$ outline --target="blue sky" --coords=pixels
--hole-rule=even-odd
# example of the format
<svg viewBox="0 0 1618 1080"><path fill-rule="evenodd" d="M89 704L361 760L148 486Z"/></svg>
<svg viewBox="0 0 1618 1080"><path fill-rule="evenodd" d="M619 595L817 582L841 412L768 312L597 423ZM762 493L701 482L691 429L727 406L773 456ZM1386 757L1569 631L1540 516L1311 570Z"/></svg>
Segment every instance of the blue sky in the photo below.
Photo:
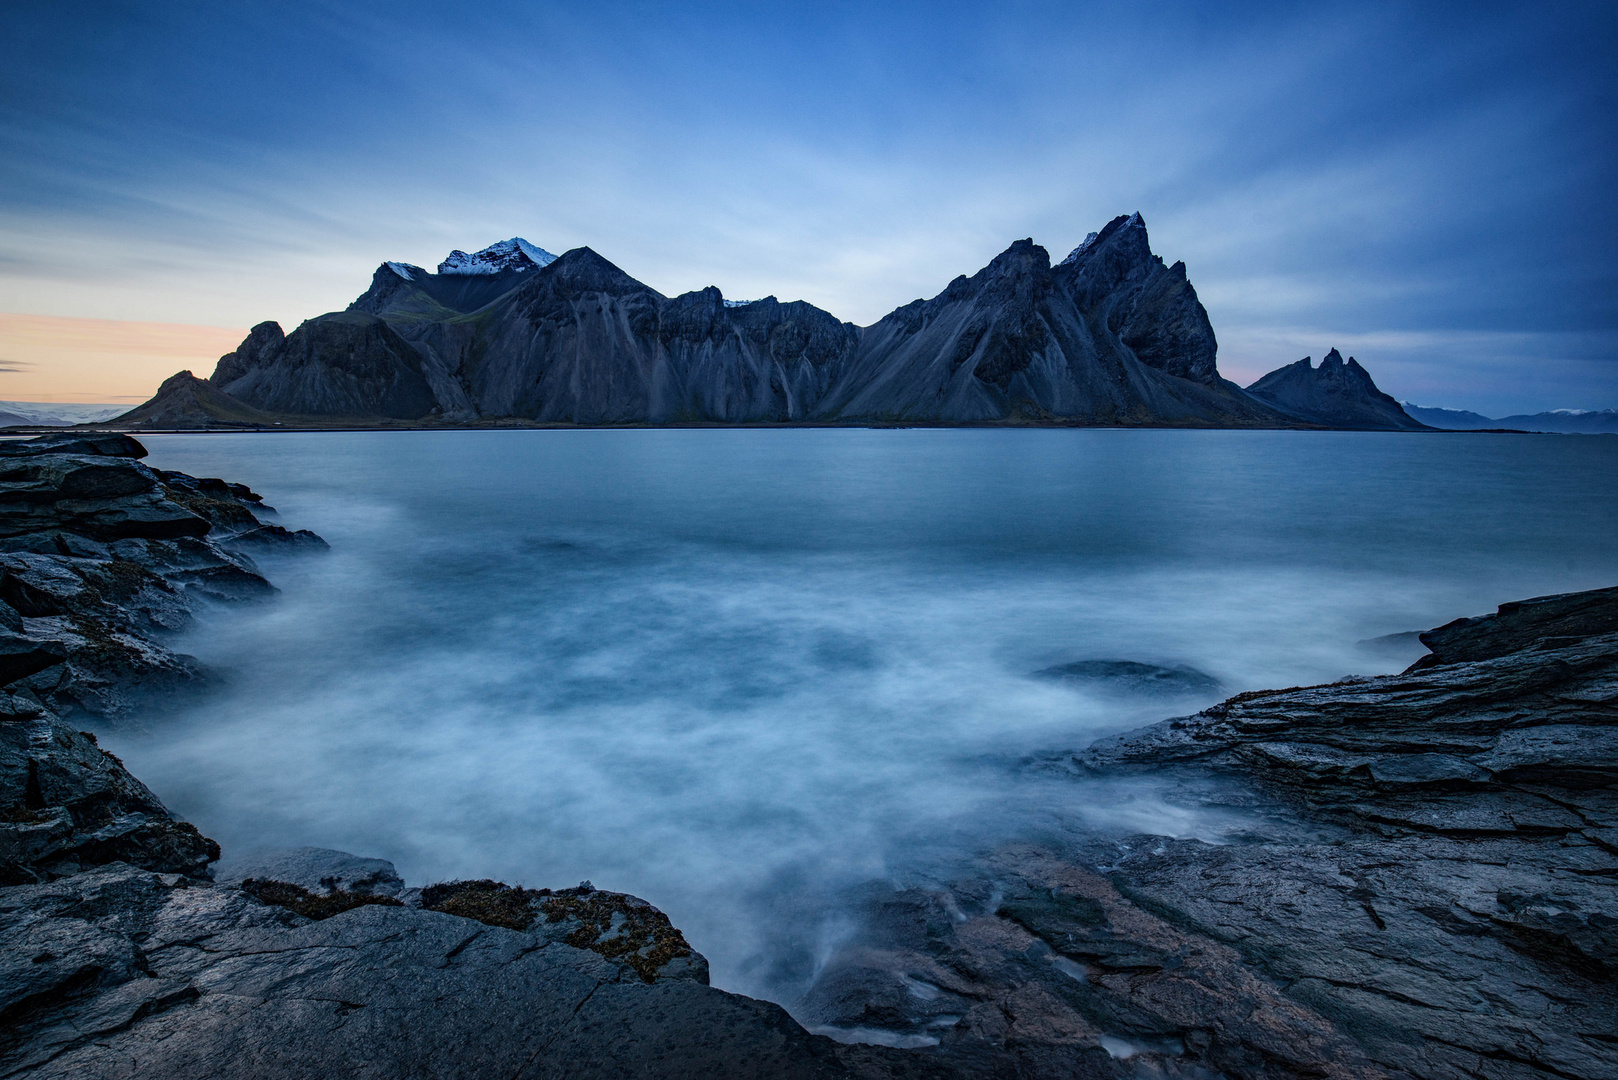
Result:
<svg viewBox="0 0 1618 1080"><path fill-rule="evenodd" d="M862 325L981 266L1016 238L1032 236L1059 257L1116 213L1143 211L1159 255L1185 261L1220 336L1220 368L1239 381L1334 345L1357 356L1396 397L1493 413L1618 405L1618 4L1487 4L575 4L43 3L12 2L0 18L0 313L235 327L274 317L285 325L348 304L383 258L433 265L447 253L519 234L555 252L586 243L665 294L716 284L730 297L805 298Z"/></svg>

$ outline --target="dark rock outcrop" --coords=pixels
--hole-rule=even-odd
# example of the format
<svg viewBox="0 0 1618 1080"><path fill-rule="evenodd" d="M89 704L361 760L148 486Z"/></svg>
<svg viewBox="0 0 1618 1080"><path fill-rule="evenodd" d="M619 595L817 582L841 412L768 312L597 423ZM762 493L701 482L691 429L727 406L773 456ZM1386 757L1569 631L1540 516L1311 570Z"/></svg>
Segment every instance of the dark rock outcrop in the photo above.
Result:
<svg viewBox="0 0 1618 1080"><path fill-rule="evenodd" d="M1309 357L1271 372L1248 387L1246 391L1291 416L1308 423L1330 428L1357 430L1428 430L1427 426L1409 416L1394 398L1379 390L1363 367L1351 356L1346 363L1334 347L1316 369Z"/></svg>
<svg viewBox="0 0 1618 1080"><path fill-rule="evenodd" d="M285 340L276 324L260 324L209 380L256 410L293 414L463 421L502 417L575 424L837 422L1160 424L1207 426L1293 426L1298 420L1218 377L1215 334L1181 263L1167 266L1152 252L1139 214L1117 218L1057 266L1030 240L1016 243L975 276L958 278L938 297L904 306L863 331L803 302L729 303L713 287L668 299L585 247L536 262L515 239L469 257L476 272L444 264L437 275L410 264L384 263L349 311L308 321Z"/></svg>
<svg viewBox="0 0 1618 1080"><path fill-rule="evenodd" d="M1389 1074L1429 1077L1526 1076L1601 1077L1618 1072L1618 1046L1607 1036L1618 1027L1618 831L1618 588L1505 604L1497 615L1454 623L1422 635L1435 652L1400 675L1241 695L1202 713L1097 744L1076 759L1088 773L1187 771L1227 776L1290 808L1315 835L1219 847L1179 841L1138 846L1118 862L1112 881L1179 925L1227 943L1356 1041Z"/></svg>
<svg viewBox="0 0 1618 1080"><path fill-rule="evenodd" d="M1066 683L1094 691L1159 695L1207 694L1217 691L1221 684L1214 677L1185 665L1166 666L1123 660L1084 660L1049 667L1034 673L1036 677Z"/></svg>
<svg viewBox="0 0 1618 1080"><path fill-rule="evenodd" d="M234 602L262 598L274 592L246 552L271 547L325 547L318 537L261 520L262 499L242 485L149 468L139 460L147 453L138 441L123 435L65 433L0 446L0 617L11 637L0 645L0 669L31 667L18 685L52 711L110 717L127 713L136 691L173 689L196 680L201 672L190 658L171 652L164 640L190 623L192 605L199 600Z"/></svg>
<svg viewBox="0 0 1618 1080"><path fill-rule="evenodd" d="M1004 848L907 887L870 886L849 901L864 915L858 931L823 964L794 1011L818 1030L874 1030L911 1045L930 1044L977 1075L1087 1075L1591 1080L1618 1074L1618 830L1618 588L1505 604L1497 614L1427 632L1434 658L1399 675L1240 695L1200 713L1099 742L1069 759L1033 765L1081 777L1091 800L1106 800L1147 782L1181 805L1241 818L1224 843L1101 832L1058 846Z"/></svg>

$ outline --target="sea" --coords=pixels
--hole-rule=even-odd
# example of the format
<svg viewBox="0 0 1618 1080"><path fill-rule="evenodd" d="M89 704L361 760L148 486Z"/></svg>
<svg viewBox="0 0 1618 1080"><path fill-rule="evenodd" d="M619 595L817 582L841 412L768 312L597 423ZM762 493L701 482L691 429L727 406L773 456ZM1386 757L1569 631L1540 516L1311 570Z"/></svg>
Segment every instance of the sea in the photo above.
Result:
<svg viewBox="0 0 1618 1080"><path fill-rule="evenodd" d="M1205 707L1234 692L1399 671L1424 651L1411 633L1525 597L1618 584L1618 436L1033 429L628 429L158 435L145 437L153 466L247 483L279 510L279 524L320 533L331 550L260 558L279 595L258 605L207 607L173 644L212 670L207 690L151 704L101 737L172 809L224 845L227 859L274 847L312 845L392 859L409 884L484 877L532 887L592 884L643 896L664 910L711 963L715 986L789 1003L850 932L850 891L948 877L950 860L1012 844L1145 832L1229 843L1243 823L1150 783L1089 779L1062 764L1093 740Z"/></svg>

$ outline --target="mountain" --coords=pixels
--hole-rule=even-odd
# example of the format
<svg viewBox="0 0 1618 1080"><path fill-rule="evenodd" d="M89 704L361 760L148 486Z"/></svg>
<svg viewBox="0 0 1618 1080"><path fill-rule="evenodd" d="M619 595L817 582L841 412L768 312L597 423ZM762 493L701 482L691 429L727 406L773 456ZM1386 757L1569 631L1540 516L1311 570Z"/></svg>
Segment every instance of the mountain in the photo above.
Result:
<svg viewBox="0 0 1618 1080"><path fill-rule="evenodd" d="M1334 347L1315 369L1310 356L1271 372L1246 388L1248 392L1299 420L1332 428L1356 430L1430 430L1426 425L1410 417L1395 399L1379 390L1363 367L1352 357L1345 362Z"/></svg>
<svg viewBox="0 0 1618 1080"><path fill-rule="evenodd" d="M1426 425L1443 430L1473 430L1504 426L1498 421L1474 412L1441 408L1427 408L1416 406L1409 402L1404 402L1400 404L1408 416Z"/></svg>
<svg viewBox="0 0 1618 1080"><path fill-rule="evenodd" d="M122 427L168 429L202 429L220 427L272 426L280 422L280 417L254 409L187 371L182 371L166 380L152 399L135 409L114 418L109 422Z"/></svg>
<svg viewBox="0 0 1618 1080"><path fill-rule="evenodd" d="M1033 240L1019 240L975 275L958 277L935 297L905 305L870 327L859 328L805 302L727 301L715 287L667 298L586 247L556 257L517 237L471 255L453 251L434 273L408 263L385 262L374 272L370 286L347 310L310 319L285 336L276 323L262 323L216 368L209 383L252 408L273 413L464 422L503 417L576 424L810 422L1048 423L1296 427L1300 421L1218 376L1215 334L1181 262L1167 265L1151 251L1144 221L1136 214L1115 218L1056 266Z"/></svg>
<svg viewBox="0 0 1618 1080"><path fill-rule="evenodd" d="M1214 332L1180 262L1168 267L1151 253L1143 220L1139 214L1116 218L1053 268L1046 250L1029 239L1018 241L972 278L958 277L940 295L902 307L865 330L848 372L828 396L826 412L837 417L943 421L1074 420L1097 424L1275 425L1286 420L1217 375Z"/></svg>
<svg viewBox="0 0 1618 1080"><path fill-rule="evenodd" d="M1436 408L1424 408L1405 403L1404 408L1409 415L1432 427L1449 430L1503 429L1555 433L1618 433L1618 410L1555 410L1532 414L1517 414L1500 418L1489 418L1473 412Z"/></svg>
<svg viewBox="0 0 1618 1080"><path fill-rule="evenodd" d="M1556 410L1532 414L1520 414L1500 418L1496 423L1501 427L1553 433L1618 433L1618 410L1606 409L1597 411L1579 410Z"/></svg>

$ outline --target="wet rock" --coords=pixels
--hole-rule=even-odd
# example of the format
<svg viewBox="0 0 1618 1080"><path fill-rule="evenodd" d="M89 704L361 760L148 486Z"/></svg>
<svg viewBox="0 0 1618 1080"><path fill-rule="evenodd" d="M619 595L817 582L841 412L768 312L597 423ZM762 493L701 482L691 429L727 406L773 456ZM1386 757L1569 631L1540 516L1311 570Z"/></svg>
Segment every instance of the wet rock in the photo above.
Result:
<svg viewBox="0 0 1618 1080"><path fill-rule="evenodd" d="M1618 868L1618 588L1505 604L1495 616L1459 621L1421 636L1434 651L1402 674L1299 689L1242 694L1208 710L1095 744L1074 758L1081 773L1219 774L1278 801L1316 835L1221 846L1166 840L1137 843L1109 869L1115 886L1183 930L1221 941L1356 1042L1370 1058L1392 1074L1428 1077L1609 1076L1618 1073L1618 1045L1593 1033L1618 1030L1618 896L1611 886Z"/></svg>
<svg viewBox="0 0 1618 1080"><path fill-rule="evenodd" d="M398 897L405 885L391 861L360 857L346 852L315 847L299 847L258 852L224 861L215 870L214 879L224 883L236 883L249 878L290 883L316 894L328 894L335 891Z"/></svg>
<svg viewBox="0 0 1618 1080"><path fill-rule="evenodd" d="M122 434L106 432L61 432L24 440L0 440L0 457L29 457L44 454L65 454L139 459L148 456L145 447L133 438Z"/></svg>
<svg viewBox="0 0 1618 1080"><path fill-rule="evenodd" d="M1618 587L1578 593L1554 595L1501 605L1495 614L1476 618L1460 619L1418 635L1431 654L1416 665L1423 668L1452 663L1491 659L1541 643L1563 644L1595 635L1618 632Z"/></svg>
<svg viewBox="0 0 1618 1080"><path fill-rule="evenodd" d="M253 602L275 594L247 552L325 548L314 533L296 532L262 521L263 499L243 485L150 468L136 460L146 454L140 443L124 435L65 434L5 443L0 454L0 627L34 642L53 641L67 648L61 671L49 666L27 673L31 686L57 712L113 717L129 713L139 693L176 690L202 675L194 660L171 652L163 638L189 625L195 602ZM14 652L43 658L51 646L14 643Z"/></svg>
<svg viewBox="0 0 1618 1080"><path fill-rule="evenodd" d="M649 984L661 978L684 978L708 984L708 966L705 958L693 951L669 918L646 901L628 894L597 890L588 881L575 888L527 890L486 879L432 885L420 891L419 902L426 909L471 918L488 925L535 932L547 941L560 941L623 963Z"/></svg>
<svg viewBox="0 0 1618 1080"><path fill-rule="evenodd" d="M99 748L93 735L72 729L36 703L10 696L24 707L0 718L0 883L11 884L49 880L95 866L121 861L161 872L198 874L220 854L217 845L187 823L174 821L151 791L133 777L115 757Z"/></svg>

